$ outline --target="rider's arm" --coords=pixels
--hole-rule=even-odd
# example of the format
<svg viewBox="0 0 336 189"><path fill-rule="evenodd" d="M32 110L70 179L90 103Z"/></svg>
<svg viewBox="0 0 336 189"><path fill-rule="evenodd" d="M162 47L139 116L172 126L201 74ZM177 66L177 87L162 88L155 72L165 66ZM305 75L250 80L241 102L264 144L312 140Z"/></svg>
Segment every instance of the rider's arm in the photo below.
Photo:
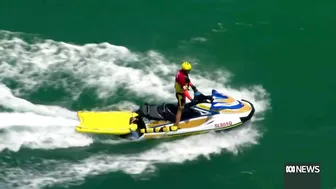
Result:
<svg viewBox="0 0 336 189"><path fill-rule="evenodd" d="M187 86L187 82L185 77L181 75L178 75L177 80L177 81L183 88L183 92L186 97L191 101L192 99L188 91Z"/></svg>
<svg viewBox="0 0 336 189"><path fill-rule="evenodd" d="M183 82L185 83L183 86L184 95L191 101L192 101L192 98L189 93L187 85L187 82Z"/></svg>
<svg viewBox="0 0 336 189"><path fill-rule="evenodd" d="M189 78L186 78L187 81L185 82L188 82L190 87L192 88L194 92L197 92L197 89L196 88L192 83Z"/></svg>

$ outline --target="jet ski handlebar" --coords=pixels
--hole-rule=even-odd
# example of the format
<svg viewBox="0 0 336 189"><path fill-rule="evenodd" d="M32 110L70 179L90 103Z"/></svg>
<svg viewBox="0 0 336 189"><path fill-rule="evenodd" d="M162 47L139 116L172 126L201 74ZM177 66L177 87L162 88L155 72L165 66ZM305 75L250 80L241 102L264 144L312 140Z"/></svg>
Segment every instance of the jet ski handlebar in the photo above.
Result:
<svg viewBox="0 0 336 189"><path fill-rule="evenodd" d="M208 103L212 103L214 99L213 98L211 95L205 95L199 92L198 91L197 95L195 95L193 100L189 103L186 105L189 107L193 106L197 104L206 102Z"/></svg>

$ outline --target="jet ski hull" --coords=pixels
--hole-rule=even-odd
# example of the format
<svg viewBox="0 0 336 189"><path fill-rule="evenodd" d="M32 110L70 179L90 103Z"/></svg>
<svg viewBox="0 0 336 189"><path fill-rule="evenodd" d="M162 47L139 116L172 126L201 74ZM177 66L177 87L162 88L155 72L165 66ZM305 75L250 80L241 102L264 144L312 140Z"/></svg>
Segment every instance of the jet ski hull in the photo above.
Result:
<svg viewBox="0 0 336 189"><path fill-rule="evenodd" d="M247 101L243 101L251 107L250 113L245 116L240 117L235 114L214 114L206 115L181 121L179 124L180 129L173 128L174 126L174 122L168 121L163 122L161 121L156 121L146 125L146 129L140 130L142 134L138 139L151 139L166 138L192 135L203 134L210 132L220 132L229 130L248 124L248 123L254 114L255 110L253 105Z"/></svg>
<svg viewBox="0 0 336 189"><path fill-rule="evenodd" d="M251 119L255 111L253 104L245 100L237 100L213 90L211 96L201 96L197 102L187 104L183 111L181 120L179 124L179 129L174 125L177 108L176 104L148 104L146 103L134 112L130 111L126 111L120 112L116 111L106 112L78 112L78 116L81 122L76 128L77 132L83 133L116 135L126 139L137 140L166 138L208 133L209 132L219 132L235 128L243 125Z"/></svg>

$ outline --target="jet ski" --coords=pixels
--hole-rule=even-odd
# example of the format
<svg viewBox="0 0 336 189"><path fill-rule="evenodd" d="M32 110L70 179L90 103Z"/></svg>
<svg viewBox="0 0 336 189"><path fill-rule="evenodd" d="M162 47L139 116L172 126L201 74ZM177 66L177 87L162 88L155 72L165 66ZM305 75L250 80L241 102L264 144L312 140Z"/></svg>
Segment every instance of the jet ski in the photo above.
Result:
<svg viewBox="0 0 336 189"><path fill-rule="evenodd" d="M145 103L134 111L107 111L101 112L79 111L78 116L80 123L75 130L80 133L116 135L120 137L132 140L154 139L181 136L200 134L214 131L215 132L227 130L243 125L251 119L254 114L255 109L252 103L244 99L238 100L212 89L211 95L205 95L201 93L194 97L193 101L185 104L179 127L174 126L177 109L177 104L169 103L153 104Z"/></svg>

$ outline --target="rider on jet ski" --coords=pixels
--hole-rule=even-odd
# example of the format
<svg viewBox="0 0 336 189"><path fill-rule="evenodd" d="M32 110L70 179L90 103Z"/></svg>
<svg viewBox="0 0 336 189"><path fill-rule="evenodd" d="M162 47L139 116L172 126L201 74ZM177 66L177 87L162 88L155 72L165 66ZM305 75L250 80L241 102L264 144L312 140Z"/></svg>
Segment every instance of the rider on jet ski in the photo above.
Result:
<svg viewBox="0 0 336 189"><path fill-rule="evenodd" d="M182 64L182 68L177 72L175 80L175 87L176 97L178 101L178 109L176 115L175 122L175 126L179 127L179 122L180 122L183 109L186 101L186 97L191 101L193 100L188 91L190 86L193 90L195 95L198 95L199 93L195 86L192 84L189 78L189 74L192 68L191 64L188 62L183 62Z"/></svg>

